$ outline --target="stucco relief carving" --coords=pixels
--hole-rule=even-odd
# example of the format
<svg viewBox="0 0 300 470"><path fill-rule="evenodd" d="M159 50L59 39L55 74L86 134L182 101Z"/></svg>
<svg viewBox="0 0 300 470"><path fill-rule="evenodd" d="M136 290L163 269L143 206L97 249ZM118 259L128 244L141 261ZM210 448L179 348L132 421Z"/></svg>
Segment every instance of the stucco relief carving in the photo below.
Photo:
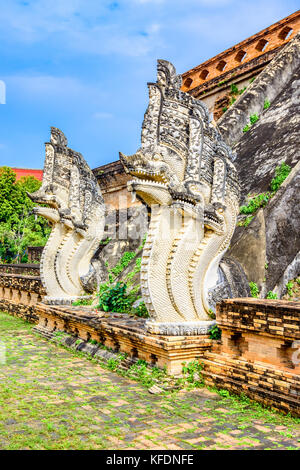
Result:
<svg viewBox="0 0 300 470"><path fill-rule="evenodd" d="M180 90L181 80L173 65L166 61L158 60L157 83L149 83L149 103L142 126L141 147L134 155L129 156L119 153L126 172L132 176L132 180L128 183L128 189L151 207L151 220L147 239L143 253L141 276L142 294L151 318L148 324L148 330L153 333L173 335L206 333L213 324L210 317L209 291L217 284L219 263L228 247L235 228L239 205L239 188L236 171L233 163L234 157L230 149L222 140L220 135L210 122L206 106Z"/></svg>
<svg viewBox="0 0 300 470"><path fill-rule="evenodd" d="M67 139L59 129L51 127L51 141L45 144L46 151L42 187L37 191L29 195L34 202L46 204L47 207L35 206L35 213L44 217L50 221L52 229L49 239L43 251L40 267L42 281L47 294L43 301L51 303L68 303L87 292L92 292L97 286L99 273L94 268L91 260L103 236L105 220L105 206L99 185L91 170L81 154L67 147Z"/></svg>

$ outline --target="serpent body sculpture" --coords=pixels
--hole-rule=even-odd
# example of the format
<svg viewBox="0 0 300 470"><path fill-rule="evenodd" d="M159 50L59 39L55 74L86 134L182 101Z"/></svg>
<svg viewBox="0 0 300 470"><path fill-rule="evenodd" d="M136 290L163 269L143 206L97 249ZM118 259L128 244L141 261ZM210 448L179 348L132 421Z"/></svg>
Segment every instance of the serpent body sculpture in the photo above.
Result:
<svg viewBox="0 0 300 470"><path fill-rule="evenodd" d="M149 91L149 103L142 126L141 147L134 155L129 156L119 153L126 172L132 176L132 180L128 183L128 189L151 208L151 220L147 239L143 252L141 275L141 286L144 301L151 318L147 325L149 332L173 335L207 333L213 324L210 314L211 310L208 300L208 291L217 283L219 263L228 247L235 228L239 205L239 187L231 150L222 140L220 135L209 121L209 114L204 104L180 90L181 80L172 64L166 61L158 60L157 83L148 83Z"/></svg>
<svg viewBox="0 0 300 470"><path fill-rule="evenodd" d="M81 154L67 147L67 139L59 129L51 127L51 141L45 144L46 152L42 185L38 191L28 195L34 202L45 204L50 207L37 206L33 209L35 213L48 219L52 226L51 234L43 251L40 266L41 278L48 296L43 300L49 303L70 303L86 292L92 292L97 286L99 274L93 267L91 260L103 236L105 220L105 207L100 188L94 175Z"/></svg>

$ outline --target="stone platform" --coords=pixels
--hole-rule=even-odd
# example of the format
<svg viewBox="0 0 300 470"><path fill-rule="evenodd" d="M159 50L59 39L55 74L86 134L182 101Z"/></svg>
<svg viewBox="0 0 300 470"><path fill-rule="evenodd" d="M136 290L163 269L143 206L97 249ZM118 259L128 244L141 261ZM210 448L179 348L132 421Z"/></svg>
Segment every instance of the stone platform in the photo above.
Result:
<svg viewBox="0 0 300 470"><path fill-rule="evenodd" d="M40 319L34 329L45 337L52 338L55 331L63 331L85 341L93 339L116 352L128 353L128 359L142 359L151 364L166 369L169 374L178 375L182 372L182 363L199 358L203 366L202 375L206 385L215 386L237 394L243 393L252 399L276 409L300 417L300 302L244 298L223 300L217 307L216 321L222 332L222 341L212 341L207 335L191 336L166 336L147 333L145 326L146 319L121 314L97 312L89 307L57 306L40 303L30 306L35 317ZM20 316L16 310L17 303L7 299L9 313Z"/></svg>
<svg viewBox="0 0 300 470"><path fill-rule="evenodd" d="M36 306L36 312L40 320L34 330L47 337L55 331L63 331L84 340L94 340L115 351L126 353L132 358L142 359L153 365L166 369L168 373L176 375L182 373L182 363L203 357L205 351L211 348L212 341L208 335L180 336L163 336L147 333L145 326L145 319L131 317L126 314L106 314L101 312L97 313L89 307L67 307L48 305L39 302Z"/></svg>

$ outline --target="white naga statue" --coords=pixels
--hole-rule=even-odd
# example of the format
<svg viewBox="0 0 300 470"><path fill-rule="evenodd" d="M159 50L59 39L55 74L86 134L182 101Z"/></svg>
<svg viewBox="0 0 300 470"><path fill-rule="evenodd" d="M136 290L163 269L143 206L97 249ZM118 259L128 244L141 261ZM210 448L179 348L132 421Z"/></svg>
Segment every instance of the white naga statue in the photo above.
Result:
<svg viewBox="0 0 300 470"><path fill-rule="evenodd" d="M208 300L208 291L215 286L218 280L218 269L220 261L229 246L236 224L237 215L239 210L239 187L231 150L222 140L220 135L209 121L209 114L205 105L188 94L181 91L181 76L177 75L174 66L166 61L158 60L157 83L148 83L149 91L149 103L142 126L141 147L133 156L119 155L126 172L133 176L127 187L151 208L151 221L142 257L141 284L143 298L150 316L147 326L148 331L152 333L171 335L206 334L215 322L211 320L211 307Z"/></svg>
<svg viewBox="0 0 300 470"><path fill-rule="evenodd" d="M67 139L59 129L51 127L51 141L45 144L46 152L42 185L38 191L29 195L34 202L45 204L50 207L37 206L33 209L35 213L44 217L49 220L52 226L52 231L42 254L40 268L42 281L47 294L43 301L50 303L71 303L86 292L92 292L97 286L99 273L94 268L91 260L96 251L103 236L105 221L105 207L100 188L94 175L81 154L67 147Z"/></svg>

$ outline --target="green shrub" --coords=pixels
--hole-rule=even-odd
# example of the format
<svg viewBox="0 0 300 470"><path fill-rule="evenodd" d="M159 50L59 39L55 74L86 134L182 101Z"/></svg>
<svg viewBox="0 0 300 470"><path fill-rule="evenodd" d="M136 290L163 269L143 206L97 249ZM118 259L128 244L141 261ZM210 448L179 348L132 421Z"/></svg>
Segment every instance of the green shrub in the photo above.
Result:
<svg viewBox="0 0 300 470"><path fill-rule="evenodd" d="M239 93L238 86L237 88L236 84L231 84L231 92L229 93L233 94L237 94Z"/></svg>
<svg viewBox="0 0 300 470"><path fill-rule="evenodd" d="M269 108L270 106L270 101L266 99L264 102L263 110L264 108L264 110Z"/></svg>
<svg viewBox="0 0 300 470"><path fill-rule="evenodd" d="M287 177L291 171L291 167L283 162L275 169L275 176L272 180L270 185L272 192L276 192Z"/></svg>
<svg viewBox="0 0 300 470"><path fill-rule="evenodd" d="M103 284L100 287L98 308L106 312L112 311L113 312L129 312L132 304L127 294L127 285L118 281L115 285Z"/></svg>
<svg viewBox="0 0 300 470"><path fill-rule="evenodd" d="M278 299L278 297L277 293L273 292L274 291L269 291L267 294L266 298L269 299Z"/></svg>
<svg viewBox="0 0 300 470"><path fill-rule="evenodd" d="M250 199L247 205L240 206L240 214L252 214L256 212L260 207L265 207L268 202L273 196L287 177L291 171L291 167L283 162L275 169L275 177L271 181L270 185L271 193L269 190L268 192L259 194ZM252 219L252 218L248 217L243 221L238 222L237 226L248 226Z"/></svg>
<svg viewBox="0 0 300 470"><path fill-rule="evenodd" d="M248 204L240 207L240 213L245 214L251 214L255 212L258 208L263 207L267 204L271 196L270 192L266 193L259 194L251 199L250 200Z"/></svg>
<svg viewBox="0 0 300 470"><path fill-rule="evenodd" d="M211 330L210 329L209 335L211 339L217 340L221 339L222 332L220 328L216 325L214 325Z"/></svg>
<svg viewBox="0 0 300 470"><path fill-rule="evenodd" d="M105 312L112 312L133 314L142 317L146 318L150 316L149 315L143 300L136 309L132 307L134 303L138 300L137 293L139 291L140 285L135 286L133 289L129 290L127 284L122 282L112 283L108 282L100 285L99 293L98 294L99 302L96 308Z"/></svg>
<svg viewBox="0 0 300 470"><path fill-rule="evenodd" d="M286 284L286 286L288 295L291 297L293 296L293 290L294 284L292 280L290 281Z"/></svg>
<svg viewBox="0 0 300 470"><path fill-rule="evenodd" d="M215 319L216 317L216 316L215 312L211 309L209 309L208 314L208 315L211 319Z"/></svg>
<svg viewBox="0 0 300 470"><path fill-rule="evenodd" d="M138 305L139 306L132 309L132 313L139 317L148 318L149 316L149 314L145 305L144 301L143 301Z"/></svg>
<svg viewBox="0 0 300 470"><path fill-rule="evenodd" d="M255 217L252 215L247 217L242 221L240 221L236 224L239 226L247 227L253 219Z"/></svg>
<svg viewBox="0 0 300 470"><path fill-rule="evenodd" d="M249 284L251 296L254 298L258 298L259 296L259 290L257 284L251 281Z"/></svg>
<svg viewBox="0 0 300 470"><path fill-rule="evenodd" d="M106 312L132 313L141 317L148 317L148 313L145 305L143 301L137 308L131 308L135 301L139 299L138 293L140 288L139 284L132 288L134 276L141 271L141 257L137 257L137 254L142 250L146 240L147 234L145 234L141 244L137 249L136 252L125 252L118 263L112 269L108 269L108 282L101 284L98 292L99 302L97 308ZM118 277L131 262L135 258L135 264L131 272L127 273L122 282L117 280ZM108 263L105 264L108 268Z"/></svg>
<svg viewBox="0 0 300 470"><path fill-rule="evenodd" d="M131 261L136 255L136 253L134 252L125 252L121 258L119 262L115 267L111 269L111 273L113 273L116 277L123 272L124 269L129 265Z"/></svg>
<svg viewBox="0 0 300 470"><path fill-rule="evenodd" d="M111 237L107 237L106 239L100 241L99 245L102 246L106 246L112 239Z"/></svg>
<svg viewBox="0 0 300 470"><path fill-rule="evenodd" d="M250 119L250 123L246 125L243 129L244 134L245 132L249 131L252 125L259 120L259 116L256 114L252 114L254 115L251 115L249 119ZM243 89L242 92L244 91Z"/></svg>
<svg viewBox="0 0 300 470"><path fill-rule="evenodd" d="M141 268L141 257L137 257L139 258L136 258L135 266L131 272L127 274L125 278L125 282L126 282L128 286L130 286L133 279L135 275L139 273Z"/></svg>
<svg viewBox="0 0 300 470"><path fill-rule="evenodd" d="M72 302L72 305L75 306L88 306L92 304L93 300L92 298L89 298L85 299L79 299L75 301Z"/></svg>
<svg viewBox="0 0 300 470"><path fill-rule="evenodd" d="M256 114L254 114L250 116L250 124L252 125L258 121L259 120L259 116Z"/></svg>

